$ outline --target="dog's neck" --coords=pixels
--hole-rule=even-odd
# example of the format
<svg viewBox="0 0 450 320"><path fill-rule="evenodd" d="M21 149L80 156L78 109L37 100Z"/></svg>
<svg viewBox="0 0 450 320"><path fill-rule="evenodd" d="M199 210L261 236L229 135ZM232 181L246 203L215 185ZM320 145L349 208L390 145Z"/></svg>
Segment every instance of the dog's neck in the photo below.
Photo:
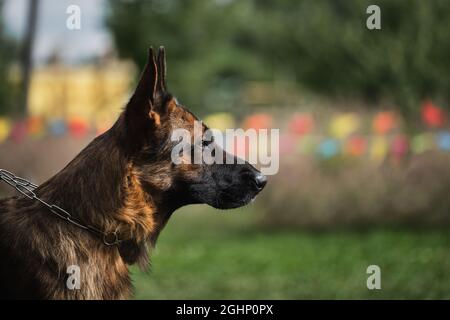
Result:
<svg viewBox="0 0 450 320"><path fill-rule="evenodd" d="M158 236L174 209L164 206L159 195L155 194L151 196L144 191L139 180L139 176L120 141L117 125L109 131L93 141L61 171L41 186L37 191L39 196L49 203L58 205L86 224L92 225L105 232L116 232L123 242L119 247L119 252L126 263L131 264L138 262L140 266L148 266L147 245L154 245Z"/></svg>

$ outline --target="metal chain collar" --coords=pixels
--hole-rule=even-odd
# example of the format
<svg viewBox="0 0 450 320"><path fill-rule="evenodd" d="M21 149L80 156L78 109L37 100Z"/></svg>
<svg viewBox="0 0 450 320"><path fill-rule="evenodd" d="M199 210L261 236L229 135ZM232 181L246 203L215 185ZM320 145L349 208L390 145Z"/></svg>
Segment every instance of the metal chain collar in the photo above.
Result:
<svg viewBox="0 0 450 320"><path fill-rule="evenodd" d="M104 232L90 225L85 225L65 210L58 206L53 204L49 204L38 197L34 191L39 186L19 177L15 176L14 174L6 170L0 169L0 180L2 180L15 189L21 194L28 198L39 202L46 207L52 213L63 220L80 228L92 232L102 239L103 243L108 246L119 245L123 240L119 239L117 232Z"/></svg>

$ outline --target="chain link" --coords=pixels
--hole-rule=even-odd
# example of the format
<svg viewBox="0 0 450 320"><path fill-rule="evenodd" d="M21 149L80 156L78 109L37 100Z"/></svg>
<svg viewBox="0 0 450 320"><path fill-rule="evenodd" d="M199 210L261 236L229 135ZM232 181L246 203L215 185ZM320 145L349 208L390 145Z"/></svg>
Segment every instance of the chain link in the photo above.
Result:
<svg viewBox="0 0 450 320"><path fill-rule="evenodd" d="M117 232L112 232L106 233L90 225L85 226L82 222L75 218L68 212L62 208L54 204L47 203L36 195L35 191L39 186L30 182L23 178L15 176L14 174L4 169L0 169L0 180L2 180L9 185L17 190L22 195L29 199L38 201L48 209L52 213L61 219L66 221L82 229L90 231L100 237L105 245L109 246L118 245L123 241L119 239Z"/></svg>

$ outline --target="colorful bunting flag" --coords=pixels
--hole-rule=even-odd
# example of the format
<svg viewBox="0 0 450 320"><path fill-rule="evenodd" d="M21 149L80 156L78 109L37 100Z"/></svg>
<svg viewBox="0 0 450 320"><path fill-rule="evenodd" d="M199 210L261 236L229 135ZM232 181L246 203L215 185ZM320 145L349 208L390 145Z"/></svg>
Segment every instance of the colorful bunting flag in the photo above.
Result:
<svg viewBox="0 0 450 320"><path fill-rule="evenodd" d="M365 137L359 136L351 136L347 141L345 145L345 150L346 154L357 157L362 155L365 153L367 146L367 141Z"/></svg>
<svg viewBox="0 0 450 320"><path fill-rule="evenodd" d="M372 138L372 139L369 152L370 154L370 158L375 161L383 161L385 158L388 152L388 146L387 139L383 136L376 136Z"/></svg>
<svg viewBox="0 0 450 320"><path fill-rule="evenodd" d="M88 132L88 128L89 128L87 123L84 119L78 118L74 118L69 120L68 125L70 133L75 137L79 138L85 136Z"/></svg>
<svg viewBox="0 0 450 320"><path fill-rule="evenodd" d="M314 119L311 114L303 113L295 113L288 124L288 131L280 136L279 146L281 155L294 154L310 155L315 153L324 158L331 158L341 153L355 157L360 157L367 153L372 161L381 161L386 158L388 153L395 159L400 159L406 156L410 150L413 154L419 154L437 148L442 151L450 152L450 131L444 129L437 133L425 132L409 137L404 134L397 134L388 142L387 134L392 132L398 125L398 119L395 113L390 111L383 111L375 115L371 127L376 134L368 137L357 134L361 122L359 115L352 113L348 113L337 116L330 121L329 125L330 137L322 137L311 134L315 126ZM59 136L69 133L74 137L82 137L91 132L103 133L112 125L106 121L98 121L92 126L85 120L81 118L73 118L67 121L60 119L45 122L41 117L31 117L27 119L14 122L4 117L0 117L0 143L10 139L15 142L20 142L27 137L40 138L47 134ZM244 136L236 138L234 149L230 151L238 156L248 158L249 155L255 157L260 150L268 151L268 142L249 145L249 140ZM434 128L442 127L446 121L444 111L427 101L423 106L422 111L423 120L429 127ZM232 115L227 113L216 113L205 118L205 122L212 128L223 130L236 127L236 122ZM258 113L246 118L243 125L244 129L269 129L273 127L274 121L270 114Z"/></svg>
<svg viewBox="0 0 450 320"><path fill-rule="evenodd" d="M302 136L311 132L314 128L314 120L311 114L294 114L294 115L290 122L289 123L288 128L289 132L293 134Z"/></svg>
<svg viewBox="0 0 450 320"><path fill-rule="evenodd" d="M399 134L400 135L396 135L392 141L390 150L392 155L395 159L401 159L408 153L409 147L409 143L407 138L405 135Z"/></svg>
<svg viewBox="0 0 450 320"><path fill-rule="evenodd" d="M322 141L319 145L317 150L319 155L324 158L327 159L331 158L335 156L339 153L340 148L340 144L338 140L337 139L327 138Z"/></svg>
<svg viewBox="0 0 450 320"><path fill-rule="evenodd" d="M10 137L14 142L18 143L22 142L25 138L27 134L27 126L25 121L16 121L12 127Z"/></svg>
<svg viewBox="0 0 450 320"><path fill-rule="evenodd" d="M295 149L295 140L296 140L294 136L290 134L282 134L280 137L280 141L279 145L280 155L293 154Z"/></svg>
<svg viewBox="0 0 450 320"><path fill-rule="evenodd" d="M423 103L422 108L422 118L424 122L428 127L433 128L439 128L443 126L445 122L445 115L442 109L436 106L429 100L428 100Z"/></svg>
<svg viewBox="0 0 450 320"><path fill-rule="evenodd" d="M42 118L38 117L31 117L26 120L27 132L28 135L33 138L39 138L43 136L45 132L44 122L43 122Z"/></svg>
<svg viewBox="0 0 450 320"><path fill-rule="evenodd" d="M450 151L450 132L448 131L441 131L443 132L439 132L437 138L437 144L439 148L443 151Z"/></svg>
<svg viewBox="0 0 450 320"><path fill-rule="evenodd" d="M113 124L114 123L105 119L97 119L96 123L95 124L95 128L96 136L98 136L104 133L110 129L112 126Z"/></svg>
<svg viewBox="0 0 450 320"><path fill-rule="evenodd" d="M67 131L67 126L65 121L63 120L54 120L50 122L49 127L50 132L52 135L59 136L64 135Z"/></svg>
<svg viewBox="0 0 450 320"><path fill-rule="evenodd" d="M10 134L11 127L11 123L8 119L4 118L0 118L0 143L1 143L8 139L8 138Z"/></svg>
<svg viewBox="0 0 450 320"><path fill-rule="evenodd" d="M273 126L273 119L271 115L262 113L258 113L260 114L255 114L247 117L244 121L243 124L243 128L246 129L252 128L257 130L260 129L271 129Z"/></svg>
<svg viewBox="0 0 450 320"><path fill-rule="evenodd" d="M397 125L396 117L394 113L390 111L382 111L384 112L379 112L374 118L372 128L373 126L373 131L378 134L386 134L393 130Z"/></svg>
<svg viewBox="0 0 450 320"><path fill-rule="evenodd" d="M317 143L317 137L312 135L302 135L298 140L295 149L297 153L305 155L310 155L314 153Z"/></svg>
<svg viewBox="0 0 450 320"><path fill-rule="evenodd" d="M427 151L432 149L433 147L433 138L430 133L422 133L414 136L411 140L411 151L415 154L420 154Z"/></svg>
<svg viewBox="0 0 450 320"><path fill-rule="evenodd" d="M360 123L359 116L353 113L349 113L337 116L331 121L329 130L333 137L338 139L342 139L357 131L359 127Z"/></svg>

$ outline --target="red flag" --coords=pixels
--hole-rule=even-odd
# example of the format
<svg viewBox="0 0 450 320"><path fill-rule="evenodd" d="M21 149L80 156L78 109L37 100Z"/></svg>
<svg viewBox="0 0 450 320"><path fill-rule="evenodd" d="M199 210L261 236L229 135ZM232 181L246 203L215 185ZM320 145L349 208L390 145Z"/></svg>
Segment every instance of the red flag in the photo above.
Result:
<svg viewBox="0 0 450 320"><path fill-rule="evenodd" d="M445 116L444 111L440 108L436 106L435 106L431 100L426 100L422 105L422 118L425 123L428 127L435 128L439 128L443 126L445 122Z"/></svg>
<svg viewBox="0 0 450 320"><path fill-rule="evenodd" d="M250 116L246 118L243 124L244 129L248 129L250 128L258 130L259 129L268 129L272 128L273 122L273 120L271 116L267 114L262 113L258 114L255 114Z"/></svg>
<svg viewBox="0 0 450 320"><path fill-rule="evenodd" d="M360 156L365 153L365 152L367 148L367 139L361 136L354 136L349 138L346 144L345 149L345 150L349 155L354 156Z"/></svg>
<svg viewBox="0 0 450 320"><path fill-rule="evenodd" d="M79 118L72 118L74 119L70 119L68 125L70 133L75 137L81 137L85 136L88 132L88 124L83 119Z"/></svg>
<svg viewBox="0 0 450 320"><path fill-rule="evenodd" d="M313 117L309 114L294 114L293 118L292 119L289 124L289 131L294 134L299 135L303 135L309 133L313 130L314 126L314 121Z"/></svg>
<svg viewBox="0 0 450 320"><path fill-rule="evenodd" d="M389 111L382 111L384 112L379 112L375 117L373 123L373 128L376 133L381 134L385 134L392 130L396 125L396 121L394 113Z"/></svg>

